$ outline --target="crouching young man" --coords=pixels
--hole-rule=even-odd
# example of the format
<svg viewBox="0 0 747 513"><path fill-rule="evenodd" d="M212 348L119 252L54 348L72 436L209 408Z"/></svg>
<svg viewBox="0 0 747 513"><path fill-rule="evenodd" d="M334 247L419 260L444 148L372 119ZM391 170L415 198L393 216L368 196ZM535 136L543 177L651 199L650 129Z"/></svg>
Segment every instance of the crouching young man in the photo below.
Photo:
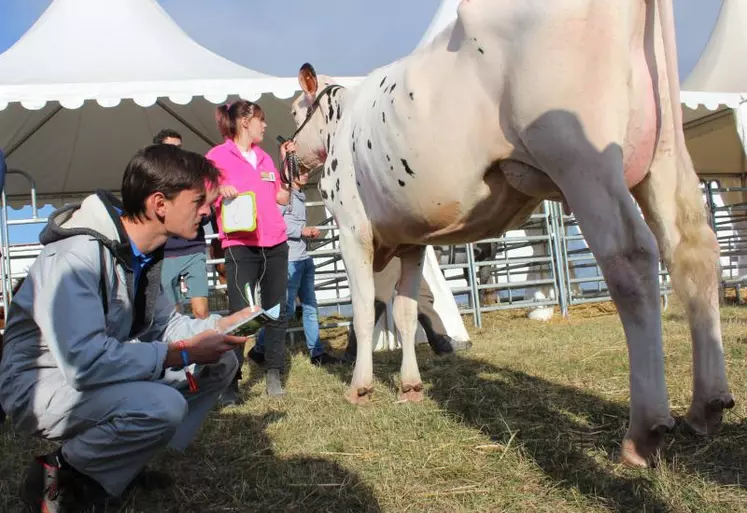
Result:
<svg viewBox="0 0 747 513"><path fill-rule="evenodd" d="M129 163L122 178L122 202L102 191L87 197L82 203L55 211L39 238L44 247L10 306L0 370L0 401L18 430L61 443L59 450L33 460L21 488L22 499L35 511L52 512L78 510L96 500L118 495L146 476L145 465L163 447L185 450L206 416L237 371L237 360L232 349L246 339L219 334L223 330L250 312L246 309L224 318L214 315L199 321L177 313L161 288L162 247L170 235L193 239L217 194L219 172L204 157L170 145L156 145L143 149Z"/></svg>

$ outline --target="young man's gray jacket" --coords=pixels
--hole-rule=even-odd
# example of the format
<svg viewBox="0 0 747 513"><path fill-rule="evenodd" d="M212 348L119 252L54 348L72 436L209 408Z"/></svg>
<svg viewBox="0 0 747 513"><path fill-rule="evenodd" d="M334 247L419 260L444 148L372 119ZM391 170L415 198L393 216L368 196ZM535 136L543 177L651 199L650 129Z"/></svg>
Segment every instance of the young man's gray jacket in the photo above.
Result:
<svg viewBox="0 0 747 513"><path fill-rule="evenodd" d="M79 204L63 208L53 213L39 238L44 247L29 270L27 278L10 305L0 369L0 401L7 412L23 417L29 422L34 415L42 415L55 390L66 384L78 390L85 390L119 382L160 380L163 376L168 342L190 337L204 330L214 328L219 315L198 321L174 312L174 307L161 289L161 271L162 249L153 254L154 262L141 276L138 297L133 294L133 255L129 239L115 207L122 208L116 197L98 191ZM24 424L23 418L14 418L16 424Z"/></svg>

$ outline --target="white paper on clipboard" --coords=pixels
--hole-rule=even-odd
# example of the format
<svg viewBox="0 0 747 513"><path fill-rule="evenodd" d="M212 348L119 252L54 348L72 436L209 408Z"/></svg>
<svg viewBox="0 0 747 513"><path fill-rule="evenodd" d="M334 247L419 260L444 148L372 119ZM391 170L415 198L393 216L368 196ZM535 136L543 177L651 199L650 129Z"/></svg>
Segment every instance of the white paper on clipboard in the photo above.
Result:
<svg viewBox="0 0 747 513"><path fill-rule="evenodd" d="M224 199L222 203L221 210L222 225L224 233L241 232L250 232L256 230L256 204L254 192L250 191L242 194L231 200Z"/></svg>

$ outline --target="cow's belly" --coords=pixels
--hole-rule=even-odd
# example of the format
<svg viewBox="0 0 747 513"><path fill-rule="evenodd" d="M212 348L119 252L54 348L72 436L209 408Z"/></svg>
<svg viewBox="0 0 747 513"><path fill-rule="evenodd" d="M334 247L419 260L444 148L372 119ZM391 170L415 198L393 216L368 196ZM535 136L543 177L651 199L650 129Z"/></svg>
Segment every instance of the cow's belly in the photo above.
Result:
<svg viewBox="0 0 747 513"><path fill-rule="evenodd" d="M365 209L369 216L376 239L382 245L390 247L412 244L453 244L479 240L503 234L506 230L519 225L529 216L540 200L520 192L509 185L498 163L488 169L480 179L472 181L463 180L459 183L447 179L438 184L436 175L415 180L408 184L408 192L382 188L378 194L362 194Z"/></svg>

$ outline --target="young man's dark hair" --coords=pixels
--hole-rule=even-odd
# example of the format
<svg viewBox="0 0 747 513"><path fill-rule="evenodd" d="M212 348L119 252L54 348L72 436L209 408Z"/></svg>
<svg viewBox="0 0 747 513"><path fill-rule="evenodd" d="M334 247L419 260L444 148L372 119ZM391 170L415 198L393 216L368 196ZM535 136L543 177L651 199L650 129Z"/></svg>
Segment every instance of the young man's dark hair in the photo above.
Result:
<svg viewBox="0 0 747 513"><path fill-rule="evenodd" d="M145 215L145 200L155 192L160 192L170 201L180 192L187 189L203 190L218 187L220 175L220 171L201 155L167 144L156 144L140 150L131 160L125 170L121 190L124 215L132 219L138 219Z"/></svg>
<svg viewBox="0 0 747 513"><path fill-rule="evenodd" d="M153 140L153 144L163 144L167 138L177 139L181 141L182 137L180 133L172 129L163 129L154 136Z"/></svg>

